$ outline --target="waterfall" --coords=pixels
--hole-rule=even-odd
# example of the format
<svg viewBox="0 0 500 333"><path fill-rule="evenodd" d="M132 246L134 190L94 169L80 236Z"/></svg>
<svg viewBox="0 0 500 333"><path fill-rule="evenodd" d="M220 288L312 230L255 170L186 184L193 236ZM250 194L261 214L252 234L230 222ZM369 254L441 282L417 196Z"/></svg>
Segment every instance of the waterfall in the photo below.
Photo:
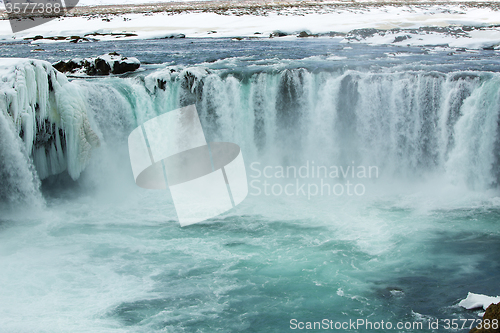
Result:
<svg viewBox="0 0 500 333"><path fill-rule="evenodd" d="M454 184L463 184L471 189L480 190L496 187L500 181L500 136L498 122L500 107L500 78L498 74L486 72L454 72L408 71L364 72L351 70L343 72L312 72L302 68L253 72L213 70L199 66L186 68L168 67L143 76L69 81L45 62L24 60L2 68L11 75L0 87L0 156L1 199L8 197L13 188L22 193L36 192L37 180L66 171L76 180L91 159L91 151L101 143L104 150L116 145L126 145L126 138L132 129L155 116L185 105L196 104L207 140L235 142L241 147L247 161L258 159L280 164L304 163L307 159L320 164L351 165L377 165L384 176L416 180L428 174L437 174Z"/></svg>

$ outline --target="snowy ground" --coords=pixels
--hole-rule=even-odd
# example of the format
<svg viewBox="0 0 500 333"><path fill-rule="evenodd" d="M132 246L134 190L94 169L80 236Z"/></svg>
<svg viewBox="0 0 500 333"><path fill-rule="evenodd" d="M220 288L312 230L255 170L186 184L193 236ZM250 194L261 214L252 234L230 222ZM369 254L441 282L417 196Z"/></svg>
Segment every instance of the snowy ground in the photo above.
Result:
<svg viewBox="0 0 500 333"><path fill-rule="evenodd" d="M316 3L295 2L285 3L246 1L248 2L197 1L189 3L172 3L112 6L82 7L75 8L68 17L59 18L37 27L13 34L8 20L0 20L0 41L13 41L40 35L44 37L71 36L79 36L94 40L122 38L162 38L182 34L188 37L255 37L268 38L274 32L279 31L289 35L281 38L295 38L302 30L314 35L344 38L346 42L358 42L375 44L424 45L448 45L453 47L498 49L500 44L500 4L496 3L475 4L471 2L425 3L406 5L396 2L385 3L380 1ZM87 0L84 4L98 4L104 1L109 4L115 0ZM52 39L41 39L32 42L37 43L60 42ZM378 31L370 30L359 31L359 29L378 29Z"/></svg>

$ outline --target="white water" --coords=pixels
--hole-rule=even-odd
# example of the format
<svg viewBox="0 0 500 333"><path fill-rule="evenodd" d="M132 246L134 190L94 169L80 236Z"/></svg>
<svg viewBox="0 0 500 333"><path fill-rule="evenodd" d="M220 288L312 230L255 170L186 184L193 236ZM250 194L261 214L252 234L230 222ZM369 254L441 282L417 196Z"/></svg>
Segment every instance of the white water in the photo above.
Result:
<svg viewBox="0 0 500 333"><path fill-rule="evenodd" d="M415 72L364 73L353 71L342 73L311 73L304 69L236 75L218 73L197 67L171 73L167 70L155 72L145 78L146 87L137 79L113 79L105 83L77 83L86 96L96 120L96 125L105 137L111 132L118 137L127 135L127 131L150 118L181 106L196 102L208 140L235 142L242 146L247 157L277 164L302 164L309 160L322 165L375 165L380 169L382 178L420 181L429 176L443 177L443 182L473 190L484 190L497 186L497 142L500 78L495 73L465 72L444 73L419 71Z"/></svg>
<svg viewBox="0 0 500 333"><path fill-rule="evenodd" d="M495 218L476 214L469 218L467 210L496 208L497 143L500 79L495 73L386 72L312 73L304 69L230 74L196 68L155 72L144 78L113 78L67 82L61 75L53 91L33 85L15 96L25 108L8 109L4 103L0 117L0 163L1 199L12 205L44 196L47 204L42 210L5 212L1 217L0 264L8 274L0 275L0 308L0 322L10 331L63 332L126 331L232 331L236 330L285 331L291 315L313 320L315 315L339 319L363 315L385 320L403 320L412 313L430 315L416 305L411 285L422 286L430 309L436 300L425 278L434 273L451 297L432 310L432 317L444 313L470 290L492 295L491 291L472 290L461 280L487 270L483 254L471 248L470 237L482 237L474 246L495 253L495 238L488 239L499 233ZM318 165L378 165L381 177L366 183L368 193L363 197L319 197L309 200L303 197L250 197L238 208L219 218L193 228L179 228L171 200L164 194L139 189L134 185L125 140L132 129L158 114L196 102L207 140L236 142L241 147L247 164L257 160L264 165L300 165L313 161ZM49 142L58 154L45 153L46 163L37 163L41 152L35 149L38 119L46 119L64 131L66 145ZM397 299L388 304L373 295L374 280L402 289L408 300L402 306ZM79 144L90 132L88 124L101 143L81 160ZM70 126L32 107L45 101L54 114L65 114L78 120ZM48 165L59 165L63 155L69 176L50 177ZM22 87L31 64L23 66L9 84ZM468 252L446 252L455 242L462 241ZM37 178L45 178L43 189L39 190ZM454 213L453 208L465 208L466 213ZM421 280L403 280L422 274ZM464 234L447 236L454 229ZM37 79L48 80L41 71ZM22 127L25 141L18 137Z"/></svg>
<svg viewBox="0 0 500 333"><path fill-rule="evenodd" d="M420 181L429 176L443 178L443 182L472 190L486 190L496 186L498 180L497 141L500 79L497 74L472 72L441 73L420 71L414 72L363 73L354 71L343 73L311 73L304 69L244 74L239 79L233 75L221 75L198 66L170 73L170 68L152 73L142 81L137 78L68 82L64 76L55 72L47 63L21 61L3 67L9 76L2 86L2 135L4 154L18 157L5 159L0 169L5 174L19 173L15 176L3 177L5 186L21 182L20 191L27 195L37 187L36 178L43 179L67 170L72 179L77 179L90 160L91 152L102 141L105 146L113 146L124 139L134 127L155 116L184 105L196 102L208 140L235 142L242 146L246 156L274 164L301 165L309 161L322 165L369 165L378 167L382 178ZM36 168L38 177L29 171L31 163ZM24 145L21 149L17 133L21 133Z"/></svg>

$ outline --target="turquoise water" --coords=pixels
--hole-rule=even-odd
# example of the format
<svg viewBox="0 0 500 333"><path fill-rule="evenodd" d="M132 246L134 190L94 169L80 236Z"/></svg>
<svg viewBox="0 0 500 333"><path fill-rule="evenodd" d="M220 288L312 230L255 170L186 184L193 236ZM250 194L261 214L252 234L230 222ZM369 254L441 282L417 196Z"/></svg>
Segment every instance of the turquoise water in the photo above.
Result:
<svg viewBox="0 0 500 333"><path fill-rule="evenodd" d="M359 204L354 202L335 203L315 202L305 204L251 198L224 217L180 229L172 207L166 199L139 190L132 195L108 195L98 200L89 195L70 200L54 198L38 217L12 217L3 223L1 238L2 264L9 274L3 276L2 307L3 321L8 330L61 331L117 331L148 332L165 330L174 332L219 331L281 332L290 330L290 320L309 321L363 319L372 321L423 322L437 318L477 318L475 312L461 309L455 305L469 291L495 295L500 270L494 256L499 250L498 209L494 203L485 203L476 208L463 208L418 212L419 208L399 207L394 201ZM353 331L378 331L361 328ZM19 315L27 319L18 322ZM422 330L398 330L408 332Z"/></svg>
<svg viewBox="0 0 500 333"><path fill-rule="evenodd" d="M43 180L40 190L45 202L39 207L11 204L1 206L0 229L0 332L277 332L302 331L292 323L332 321L333 325L350 321L391 322L395 332L455 332L446 328L446 319L478 319L478 311L463 310L456 304L470 292L499 295L500 209L496 155L500 80L490 67L495 51L463 52L449 62L449 51L414 49L408 57L392 58L385 47L349 46L330 41L236 44L228 40L198 41L176 41L181 49L193 49L184 56L158 55L157 42L124 43L127 55L136 55L152 44L147 71L128 77L76 81L87 101L91 124L101 138L101 147L94 151L90 164L76 182L63 173ZM307 185L318 184L320 178L259 178L251 166L301 166L308 164L331 166L376 166L380 173L369 179L350 177L326 179L332 186L350 180L364 187L363 195L257 195L251 187L248 198L234 209L206 222L180 228L169 192L145 190L135 186L128 158L127 137L133 128L156 115L195 102L208 140L236 142L242 149L250 180L267 181L279 187L298 181ZM219 55L235 47L248 55L207 63L205 57ZM154 81L152 91L145 88L145 76L155 72L166 82L164 91ZM385 332L392 330L362 326L336 331ZM31 46L22 44L8 48L22 55ZM412 327L396 329L397 322L410 323ZM53 46L47 58L56 57L58 46ZM77 54L81 45L63 47ZM155 71L168 65L169 76ZM91 46L106 48L110 44L96 43ZM438 319L437 330L428 325ZM367 60L355 64L356 56ZM334 55L347 59L332 60Z"/></svg>

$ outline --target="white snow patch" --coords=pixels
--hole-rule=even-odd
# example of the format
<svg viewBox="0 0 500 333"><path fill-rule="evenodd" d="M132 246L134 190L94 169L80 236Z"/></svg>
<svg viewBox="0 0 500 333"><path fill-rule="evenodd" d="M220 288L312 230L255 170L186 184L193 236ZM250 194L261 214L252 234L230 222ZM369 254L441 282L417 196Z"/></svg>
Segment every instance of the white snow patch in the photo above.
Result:
<svg viewBox="0 0 500 333"><path fill-rule="evenodd" d="M458 305L467 309L471 309L482 308L486 310L488 306L492 304L496 304L500 302L500 296L494 297L469 292L466 299L461 300Z"/></svg>
<svg viewBox="0 0 500 333"><path fill-rule="evenodd" d="M130 64L139 64L140 66L140 62L137 58L133 57L126 58L120 55L106 54L97 57L105 61L109 65L111 69L113 69L115 61L122 62Z"/></svg>
<svg viewBox="0 0 500 333"><path fill-rule="evenodd" d="M40 35L45 37L66 36L84 36L96 33L107 34L133 33L138 36L91 35L93 39L99 40L120 39L138 39L161 38L174 35L183 34L187 37L267 37L276 30L291 34L307 31L313 34L324 34L332 31L346 33L356 29L370 28L377 29L416 29L427 26L439 27L468 26L482 27L500 24L500 15L491 8L483 7L478 8L461 6L457 4L441 5L429 4L420 6L411 6L405 5L350 8L340 8L324 10L320 7L310 8L295 8L276 10L267 10L264 15L249 14L243 12L239 15L222 15L212 12L191 11L174 14L162 12L158 13L109 15L109 22L101 17L64 17L13 35L8 20L0 20L0 40L11 41L34 37ZM500 29L495 28L470 31L469 35L459 37L436 33L416 34L399 43L414 45L448 44L453 47L463 47L478 48L500 43ZM378 44L392 43L398 34L388 34L384 36L375 36L359 42Z"/></svg>
<svg viewBox="0 0 500 333"><path fill-rule="evenodd" d="M160 69L146 76L144 80L146 89L151 93L154 93L155 89L158 85L159 84L157 83L162 81L167 82L171 80L171 73L170 68L166 68Z"/></svg>

